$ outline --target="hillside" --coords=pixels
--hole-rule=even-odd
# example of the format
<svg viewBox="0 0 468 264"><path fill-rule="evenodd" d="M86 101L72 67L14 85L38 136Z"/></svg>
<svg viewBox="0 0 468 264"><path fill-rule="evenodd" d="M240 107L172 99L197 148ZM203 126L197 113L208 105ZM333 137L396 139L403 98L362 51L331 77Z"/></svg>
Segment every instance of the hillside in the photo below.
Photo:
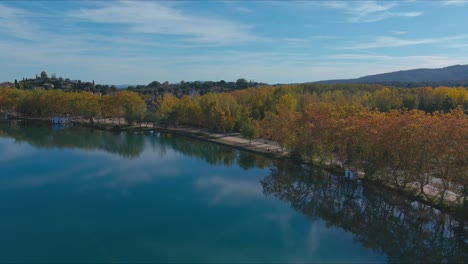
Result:
<svg viewBox="0 0 468 264"><path fill-rule="evenodd" d="M317 82L317 83L328 84L355 83L400 83L404 84L415 83L436 83L444 85L451 84L449 83L462 85L468 83L468 65L456 65L448 67L433 69L417 69L392 72L366 76L354 79L348 79L326 80Z"/></svg>

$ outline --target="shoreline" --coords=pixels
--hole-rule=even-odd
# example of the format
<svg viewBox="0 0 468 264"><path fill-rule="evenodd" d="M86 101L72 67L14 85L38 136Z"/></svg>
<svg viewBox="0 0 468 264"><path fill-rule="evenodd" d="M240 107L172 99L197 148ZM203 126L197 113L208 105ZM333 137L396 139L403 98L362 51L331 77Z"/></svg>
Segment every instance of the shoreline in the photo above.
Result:
<svg viewBox="0 0 468 264"><path fill-rule="evenodd" d="M281 151L281 148L278 143L270 140L258 139L252 139L251 142L247 139L242 138L239 133L220 134L220 133L211 132L207 129L190 127L181 125L176 127L172 126L154 126L151 124L145 123L140 126L136 125L130 126L125 123L119 123L114 120L110 121L106 120L95 121L91 124L88 119L76 118L70 123L107 131L155 131L176 134L231 147L238 149L268 156L274 158L282 159L289 158L287 151ZM8 120L21 120L45 123L45 122L50 123L50 119L43 118L15 117Z"/></svg>
<svg viewBox="0 0 468 264"><path fill-rule="evenodd" d="M289 154L285 151L281 152L281 148L275 142L258 139L250 141L241 137L239 133L222 134L210 132L206 129L189 127L182 126L176 127L162 127L158 126L153 129L160 132L176 134L189 137L226 146L259 154L278 159L287 159Z"/></svg>
<svg viewBox="0 0 468 264"><path fill-rule="evenodd" d="M92 123L85 119L76 119L71 123L79 125L101 130L110 131L142 131L152 131L180 135L212 143L219 144L237 149L263 155L275 159L287 160L294 162L287 151L282 151L278 143L272 141L261 139L252 139L251 144L248 139L241 138L239 133L235 133L223 134L212 132L204 128L197 128L185 126L179 126L175 127L169 126L154 126L146 123L141 125L129 126L124 123L117 124L114 119L111 122L105 121L105 123L96 122ZM358 177L364 184L370 185L374 188L384 188L404 197L420 202L445 212L456 212L461 210L463 215L463 203L454 195L446 193L443 203L436 203L436 199L439 194L436 187L428 184L424 186L426 196L419 194L414 194L419 188L408 188L404 190L399 190L393 187L369 180L364 177ZM343 176L345 169L335 166L328 166L299 161L303 164L320 167L332 173ZM50 122L50 119L16 117L15 120L21 120L41 122Z"/></svg>
<svg viewBox="0 0 468 264"><path fill-rule="evenodd" d="M223 134L211 132L207 129L184 126L172 127L164 127L158 126L154 127L142 126L134 126L132 127L123 127L120 131L139 131L152 130L165 133L170 133L205 141L259 154L275 159L289 160L291 162L299 162L292 160L287 151L281 152L281 149L277 143L262 139L254 139L249 145L249 140L240 137L240 133ZM391 186L369 180L364 176L358 177L363 183L376 189L381 188L391 191L398 195L423 203L441 211L448 212L452 212L463 211L463 204L454 193L446 193L444 199L444 203L437 203L436 200L439 195L437 188L429 184L424 187L426 196L414 193L420 188L413 186L403 190L399 190ZM311 166L316 166L340 176L344 179L344 173L345 169L335 166L320 165L303 161L300 161L301 164L305 164Z"/></svg>

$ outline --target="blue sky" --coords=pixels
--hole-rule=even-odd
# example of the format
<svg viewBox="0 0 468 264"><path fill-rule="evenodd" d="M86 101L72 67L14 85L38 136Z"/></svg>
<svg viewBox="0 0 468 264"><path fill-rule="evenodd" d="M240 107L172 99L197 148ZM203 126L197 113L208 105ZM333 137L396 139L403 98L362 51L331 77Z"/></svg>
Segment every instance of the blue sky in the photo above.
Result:
<svg viewBox="0 0 468 264"><path fill-rule="evenodd" d="M391 71L419 68L435 68L458 64L468 64L468 1L403 1L195 1L0 1L0 82L34 76L44 70L49 74L105 84L147 84L154 80L172 82L202 80L218 80L234 81L239 78L271 83L295 83L340 78L351 78Z"/></svg>

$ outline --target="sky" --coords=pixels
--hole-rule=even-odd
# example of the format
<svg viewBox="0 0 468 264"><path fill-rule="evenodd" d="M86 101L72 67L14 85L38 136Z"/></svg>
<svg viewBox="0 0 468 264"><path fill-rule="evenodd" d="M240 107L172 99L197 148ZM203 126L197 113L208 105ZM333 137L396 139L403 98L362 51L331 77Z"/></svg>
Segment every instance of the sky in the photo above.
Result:
<svg viewBox="0 0 468 264"><path fill-rule="evenodd" d="M468 1L443 1L210 1L4 1L0 1L0 82L33 77L42 71L67 78L106 84L147 84L153 81L168 81L172 83L183 81L234 81L240 78L273 84L278 83L296 83L332 79L353 78L386 72L419 68L436 68L459 64L468 64Z"/></svg>

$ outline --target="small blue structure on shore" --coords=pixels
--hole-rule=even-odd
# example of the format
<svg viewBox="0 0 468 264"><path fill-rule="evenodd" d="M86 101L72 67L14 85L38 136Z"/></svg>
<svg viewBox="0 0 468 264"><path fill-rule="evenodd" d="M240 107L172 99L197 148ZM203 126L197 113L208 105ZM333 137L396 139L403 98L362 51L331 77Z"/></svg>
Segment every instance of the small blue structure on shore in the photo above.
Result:
<svg viewBox="0 0 468 264"><path fill-rule="evenodd" d="M51 121L53 125L54 124L67 124L72 122L72 118L70 117L52 117Z"/></svg>

